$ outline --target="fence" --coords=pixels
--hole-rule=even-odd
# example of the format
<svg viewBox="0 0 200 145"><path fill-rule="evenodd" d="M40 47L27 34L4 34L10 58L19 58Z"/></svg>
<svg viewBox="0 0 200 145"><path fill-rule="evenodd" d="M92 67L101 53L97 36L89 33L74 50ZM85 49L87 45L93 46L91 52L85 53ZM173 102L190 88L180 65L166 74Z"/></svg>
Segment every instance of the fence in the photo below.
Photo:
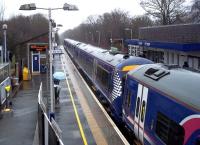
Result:
<svg viewBox="0 0 200 145"><path fill-rule="evenodd" d="M39 141L39 145L64 145L61 139L62 137L62 132L55 120L52 118L49 119L47 113L47 109L43 101L42 90L42 83L41 83L38 95L38 131Z"/></svg>

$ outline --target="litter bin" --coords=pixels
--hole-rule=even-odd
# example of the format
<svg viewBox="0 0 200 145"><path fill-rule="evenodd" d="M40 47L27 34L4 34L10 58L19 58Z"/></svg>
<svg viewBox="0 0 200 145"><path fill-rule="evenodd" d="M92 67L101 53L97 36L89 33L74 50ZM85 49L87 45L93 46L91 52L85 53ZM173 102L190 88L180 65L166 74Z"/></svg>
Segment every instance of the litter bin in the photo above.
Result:
<svg viewBox="0 0 200 145"><path fill-rule="evenodd" d="M28 77L29 79L28 75L29 77L29 72L27 67L24 67L23 70L23 80L29 80Z"/></svg>

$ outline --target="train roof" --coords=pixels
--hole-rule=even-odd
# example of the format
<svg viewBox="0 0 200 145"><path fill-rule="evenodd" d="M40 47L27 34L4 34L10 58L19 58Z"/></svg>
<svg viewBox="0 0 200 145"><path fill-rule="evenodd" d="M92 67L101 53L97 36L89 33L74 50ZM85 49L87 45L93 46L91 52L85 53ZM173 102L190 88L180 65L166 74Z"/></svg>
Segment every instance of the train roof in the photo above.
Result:
<svg viewBox="0 0 200 145"><path fill-rule="evenodd" d="M196 110L200 111L200 84L199 86L200 80L200 74L180 68L176 67L166 66L162 64L146 64L148 65L143 65L141 66L137 69L129 72L128 74L137 80L150 86L165 94L166 94L179 101L184 103L184 104L188 105Z"/></svg>
<svg viewBox="0 0 200 145"><path fill-rule="evenodd" d="M63 41L67 41L74 45L77 45L81 43L81 42L74 40L70 39L66 39Z"/></svg>
<svg viewBox="0 0 200 145"><path fill-rule="evenodd" d="M92 55L99 59L100 59L113 66L115 66L119 65L119 69L120 68L124 65L121 64L128 65L134 62L136 64L141 65L139 64L149 63L153 63L153 62L147 59L138 57L130 56L122 54L114 54L110 52L110 50L103 49L92 45L83 43L69 39L64 39L75 45L80 49L86 52L87 53Z"/></svg>

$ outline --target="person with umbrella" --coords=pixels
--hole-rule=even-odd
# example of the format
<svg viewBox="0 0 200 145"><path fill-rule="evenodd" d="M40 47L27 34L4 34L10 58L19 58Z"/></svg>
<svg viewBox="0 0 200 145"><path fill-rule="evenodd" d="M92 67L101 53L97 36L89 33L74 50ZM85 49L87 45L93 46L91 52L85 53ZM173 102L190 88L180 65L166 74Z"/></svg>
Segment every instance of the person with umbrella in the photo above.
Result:
<svg viewBox="0 0 200 145"><path fill-rule="evenodd" d="M60 89L59 84L60 81L65 79L65 74L62 72L55 72L53 75L54 86L55 96L55 100L58 104L59 100L59 95L61 87Z"/></svg>

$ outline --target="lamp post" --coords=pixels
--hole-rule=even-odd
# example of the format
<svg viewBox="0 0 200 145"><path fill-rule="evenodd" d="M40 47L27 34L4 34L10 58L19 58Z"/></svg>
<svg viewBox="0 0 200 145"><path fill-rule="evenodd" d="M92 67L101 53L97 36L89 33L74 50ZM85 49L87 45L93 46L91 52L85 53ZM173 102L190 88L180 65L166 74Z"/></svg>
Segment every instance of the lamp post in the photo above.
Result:
<svg viewBox="0 0 200 145"><path fill-rule="evenodd" d="M6 34L7 28L7 24L3 24L2 28L4 32L4 60L5 64L7 61L5 60L7 60L6 56L7 58L7 53L6 40ZM3 61L3 49L1 55L2 53L2 63Z"/></svg>
<svg viewBox="0 0 200 145"><path fill-rule="evenodd" d="M100 39L101 35L100 37L100 31L96 31L98 34L98 46L100 46L100 41L101 37Z"/></svg>
<svg viewBox="0 0 200 145"><path fill-rule="evenodd" d="M112 31L109 31L110 35L110 40L111 46L112 48L112 39L113 35L112 37Z"/></svg>
<svg viewBox="0 0 200 145"><path fill-rule="evenodd" d="M53 10L64 9L62 10L74 11L78 10L77 6L73 5L72 5L65 3L62 8L41 8L35 7L37 6L33 3L29 4L27 4L21 5L19 10L35 10L37 9L48 10L49 26L49 50L50 54L49 52L50 58L49 57L50 65L50 89L51 105L51 111L50 116L54 117L55 101L55 99L53 93L53 85L52 68L52 37L51 39L52 35L52 26L51 11Z"/></svg>
<svg viewBox="0 0 200 145"><path fill-rule="evenodd" d="M93 43L94 37L93 38L93 33L91 32L88 33L91 35L92 44Z"/></svg>
<svg viewBox="0 0 200 145"><path fill-rule="evenodd" d="M125 28L125 30L130 31L131 35L131 40L132 38L132 29L130 28Z"/></svg>
<svg viewBox="0 0 200 145"><path fill-rule="evenodd" d="M56 38L55 40L57 44L60 44L60 41L58 41L59 39L58 35L58 31L59 31L62 26L63 28L63 25L61 24L57 24L56 26L55 37L56 35L55 39Z"/></svg>

